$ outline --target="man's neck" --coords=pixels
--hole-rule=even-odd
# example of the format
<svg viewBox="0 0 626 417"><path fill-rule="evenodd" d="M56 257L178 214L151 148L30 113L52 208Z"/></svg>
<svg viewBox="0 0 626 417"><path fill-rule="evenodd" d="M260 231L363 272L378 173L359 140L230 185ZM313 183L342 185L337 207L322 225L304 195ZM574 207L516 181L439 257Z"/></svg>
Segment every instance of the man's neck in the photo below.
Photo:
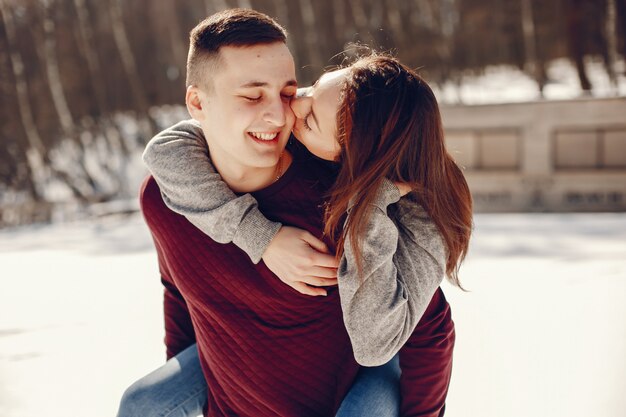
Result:
<svg viewBox="0 0 626 417"><path fill-rule="evenodd" d="M218 155L212 156L213 165L224 181L232 190L238 193L245 193L258 191L269 186L282 176L291 163L292 157L286 149L275 166L259 168L253 167L248 167L230 163L221 159Z"/></svg>

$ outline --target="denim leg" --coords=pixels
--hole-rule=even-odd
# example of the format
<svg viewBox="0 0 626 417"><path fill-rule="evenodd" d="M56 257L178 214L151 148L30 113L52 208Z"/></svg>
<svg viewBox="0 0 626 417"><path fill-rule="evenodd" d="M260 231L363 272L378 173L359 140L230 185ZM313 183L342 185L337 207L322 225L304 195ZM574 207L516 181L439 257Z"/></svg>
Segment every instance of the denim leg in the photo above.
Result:
<svg viewBox="0 0 626 417"><path fill-rule="evenodd" d="M359 372L350 390L344 399L335 417L398 417L400 408L400 389L399 385L400 377L399 355L395 355L389 362L384 365L376 367L362 367Z"/></svg>
<svg viewBox="0 0 626 417"><path fill-rule="evenodd" d="M123 395L117 417L196 417L202 415L203 408L207 401L207 387L199 361L197 348L194 344L166 362L163 366L137 381L127 389Z"/></svg>

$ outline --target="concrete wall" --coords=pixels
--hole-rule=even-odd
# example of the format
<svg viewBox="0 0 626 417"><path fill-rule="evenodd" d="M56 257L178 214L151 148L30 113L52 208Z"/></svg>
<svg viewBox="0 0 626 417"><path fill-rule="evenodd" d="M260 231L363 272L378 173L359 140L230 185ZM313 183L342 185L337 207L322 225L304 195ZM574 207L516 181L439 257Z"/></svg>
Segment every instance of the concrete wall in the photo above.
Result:
<svg viewBox="0 0 626 417"><path fill-rule="evenodd" d="M474 196L476 210L492 212L505 211L626 211L626 97L605 99L583 99L577 100L470 106L441 106L448 150L462 167Z"/></svg>

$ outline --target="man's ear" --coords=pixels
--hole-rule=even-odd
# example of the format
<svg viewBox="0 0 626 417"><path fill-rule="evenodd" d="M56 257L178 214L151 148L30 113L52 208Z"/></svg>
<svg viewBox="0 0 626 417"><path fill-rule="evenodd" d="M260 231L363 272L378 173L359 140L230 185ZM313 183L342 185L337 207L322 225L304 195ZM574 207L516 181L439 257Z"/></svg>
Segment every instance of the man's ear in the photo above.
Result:
<svg viewBox="0 0 626 417"><path fill-rule="evenodd" d="M204 117L202 110L203 103L201 99L201 92L199 88L192 85L187 87L185 100L187 109L191 117L197 121L201 121Z"/></svg>

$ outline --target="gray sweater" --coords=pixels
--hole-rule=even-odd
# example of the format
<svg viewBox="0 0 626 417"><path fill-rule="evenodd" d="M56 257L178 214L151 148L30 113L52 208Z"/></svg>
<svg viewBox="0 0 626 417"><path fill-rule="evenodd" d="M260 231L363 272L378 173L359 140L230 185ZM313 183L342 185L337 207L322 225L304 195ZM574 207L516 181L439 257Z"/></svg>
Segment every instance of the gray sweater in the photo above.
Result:
<svg viewBox="0 0 626 417"><path fill-rule="evenodd" d="M409 338L445 275L446 249L436 226L411 194L401 198L398 188L390 181L384 180L377 196L361 247L363 260L363 277L358 277L351 242L347 240L338 271L338 284L345 325L351 340L356 360L363 366L377 366L385 363L395 355ZM157 135L149 142L142 158L159 185L164 200L170 209L184 216L193 224L214 240L221 243L232 242L245 252L257 264L281 224L267 220L259 210L256 200L250 195L237 196L223 181L212 165L202 130L195 120L181 122Z"/></svg>

